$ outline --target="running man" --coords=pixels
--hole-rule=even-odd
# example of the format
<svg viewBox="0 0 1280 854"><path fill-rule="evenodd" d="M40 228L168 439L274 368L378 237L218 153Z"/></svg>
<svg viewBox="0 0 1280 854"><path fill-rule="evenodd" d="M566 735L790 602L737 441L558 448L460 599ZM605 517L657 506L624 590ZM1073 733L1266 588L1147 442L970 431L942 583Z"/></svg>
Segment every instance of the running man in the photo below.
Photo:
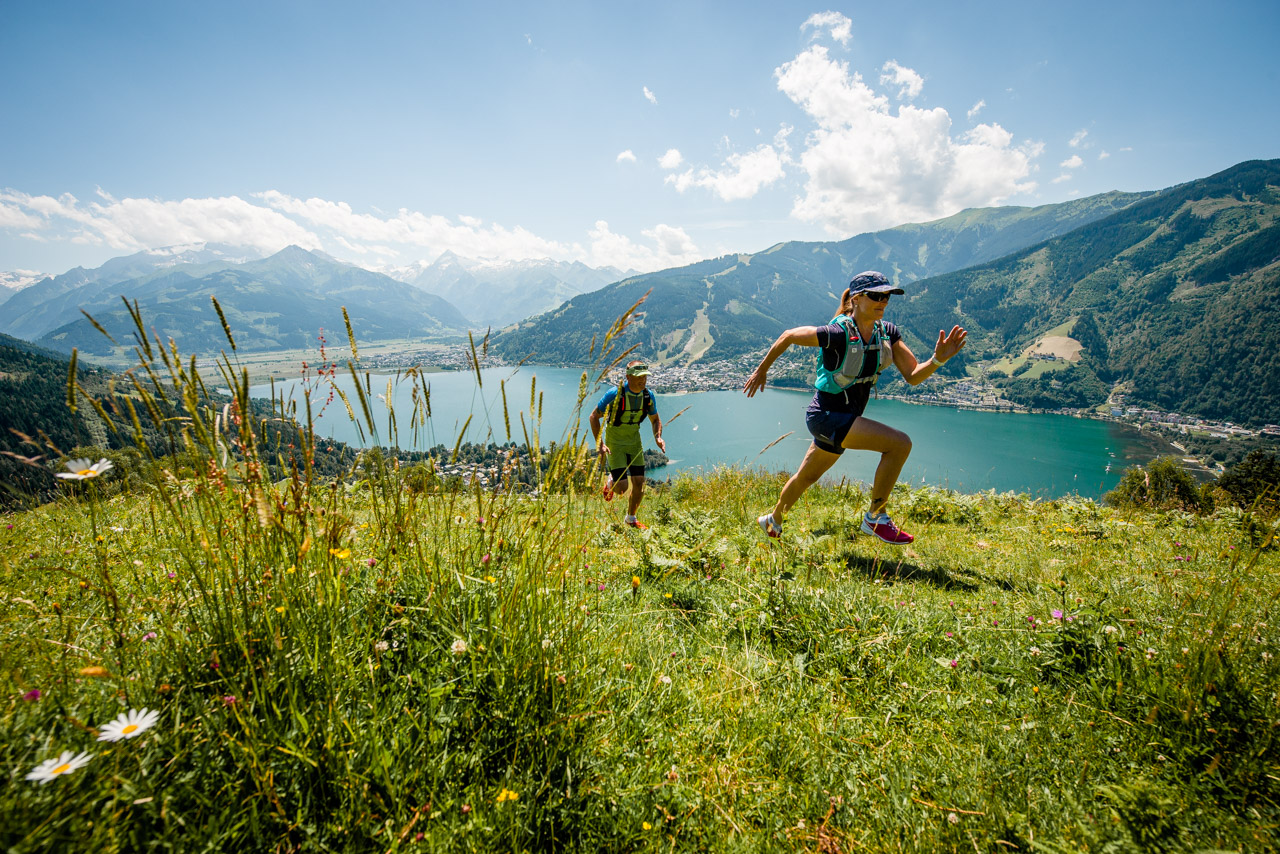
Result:
<svg viewBox="0 0 1280 854"><path fill-rule="evenodd" d="M665 443L662 437L662 423L657 411L655 397L646 387L650 371L644 362L632 361L627 364L625 381L604 394L588 418L598 451L610 473L602 494L607 502L617 495L627 495L627 511L624 522L631 527L643 530L648 527L639 521L636 514L642 499L645 481L645 466L640 434L640 424L646 417L650 421L657 446L665 453ZM602 435L601 429L602 421L606 426Z"/></svg>

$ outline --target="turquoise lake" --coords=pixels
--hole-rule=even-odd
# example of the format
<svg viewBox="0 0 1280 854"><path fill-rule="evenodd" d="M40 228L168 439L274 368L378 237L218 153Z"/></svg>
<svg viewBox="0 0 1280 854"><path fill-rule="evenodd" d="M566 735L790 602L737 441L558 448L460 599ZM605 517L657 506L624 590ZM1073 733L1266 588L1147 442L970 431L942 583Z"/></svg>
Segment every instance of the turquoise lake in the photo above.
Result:
<svg viewBox="0 0 1280 854"><path fill-rule="evenodd" d="M907 432L914 447L901 479L913 485L928 484L969 492L996 489L1052 498L1072 494L1097 498L1117 484L1125 468L1150 461L1154 453L1134 429L1112 423L1052 414L1015 414L964 410L873 399L866 415ZM520 368L492 368L482 371L482 387L472 371L428 374L432 418L417 431L410 431L411 383L386 373L369 376L370 401L378 427L377 444L390 444L390 417L384 400L390 380L401 448L419 450L440 444L452 447L469 416L464 442L508 442L501 391L504 386L513 441L524 443L521 415L532 439L537 413L530 410L530 386L534 382L542 417L537 427L537 443L561 442L574 431L588 433L586 417L604 388L592 391L580 415L575 412L581 370L525 366ZM803 416L812 392L767 389L750 400L737 390L657 395L671 466L651 472L655 478L731 465L791 472L796 468L810 443ZM333 399L316 421L317 434L357 445L373 444L370 436L355 427L340 399ZM827 476L870 482L879 457L874 453L848 451ZM292 395L303 411L301 381L275 381L275 395ZM359 413L353 378L348 374L336 380ZM313 410L320 410L328 391L312 390ZM269 397L269 385L254 385L253 396ZM641 433L647 448L654 445L647 427Z"/></svg>

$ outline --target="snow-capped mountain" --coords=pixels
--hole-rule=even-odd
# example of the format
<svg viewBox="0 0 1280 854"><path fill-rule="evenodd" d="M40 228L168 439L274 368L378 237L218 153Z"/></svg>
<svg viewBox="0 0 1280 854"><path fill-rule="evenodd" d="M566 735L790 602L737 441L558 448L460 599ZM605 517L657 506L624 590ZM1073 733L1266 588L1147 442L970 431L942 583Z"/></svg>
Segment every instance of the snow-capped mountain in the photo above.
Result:
<svg viewBox="0 0 1280 854"><path fill-rule="evenodd" d="M34 271L22 270L0 272L0 304L4 303L21 290L45 278L45 274Z"/></svg>
<svg viewBox="0 0 1280 854"><path fill-rule="evenodd" d="M532 259L510 262L495 262L464 258L447 250L433 262L424 262L383 271L388 275L446 299L476 323L483 326L501 327L558 306L574 296L593 291L634 273L610 267L593 268L580 262L566 262L547 259Z"/></svg>
<svg viewBox="0 0 1280 854"><path fill-rule="evenodd" d="M34 271L22 270L0 272L0 287L12 291L18 291L46 277L45 274Z"/></svg>

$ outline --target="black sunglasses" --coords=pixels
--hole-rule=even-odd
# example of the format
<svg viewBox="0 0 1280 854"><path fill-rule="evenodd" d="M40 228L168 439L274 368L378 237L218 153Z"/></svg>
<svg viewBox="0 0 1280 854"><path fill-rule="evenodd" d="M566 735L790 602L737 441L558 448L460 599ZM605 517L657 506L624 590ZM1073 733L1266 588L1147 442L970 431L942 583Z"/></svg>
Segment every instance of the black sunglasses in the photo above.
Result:
<svg viewBox="0 0 1280 854"><path fill-rule="evenodd" d="M861 294L875 302L879 303L888 301L891 295L888 293L866 291Z"/></svg>

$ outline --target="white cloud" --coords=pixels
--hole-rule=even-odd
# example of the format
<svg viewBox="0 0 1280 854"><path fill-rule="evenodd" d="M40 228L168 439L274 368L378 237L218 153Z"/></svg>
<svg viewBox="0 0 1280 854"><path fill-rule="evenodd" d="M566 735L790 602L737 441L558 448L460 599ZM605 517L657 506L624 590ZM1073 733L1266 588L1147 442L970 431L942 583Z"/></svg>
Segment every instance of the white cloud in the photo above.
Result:
<svg viewBox="0 0 1280 854"><path fill-rule="evenodd" d="M783 124L774 135L773 143L784 162L791 162L790 153L789 137L794 131L794 127Z"/></svg>
<svg viewBox="0 0 1280 854"><path fill-rule="evenodd" d="M1069 147L1076 148L1083 146L1087 148L1089 146L1084 144L1088 134L1088 129L1081 129L1068 142Z"/></svg>
<svg viewBox="0 0 1280 854"><path fill-rule="evenodd" d="M620 163L625 162L629 162L633 163L637 161L636 156L630 148L619 153L616 158L616 162Z"/></svg>
<svg viewBox="0 0 1280 854"><path fill-rule="evenodd" d="M696 170L690 169L678 175L669 175L665 180L682 193L691 187L701 187L709 189L726 202L751 198L764 188L784 178L784 155L770 145L762 145L745 154L734 153L728 156L722 169L712 170L704 167Z"/></svg>
<svg viewBox="0 0 1280 854"><path fill-rule="evenodd" d="M448 217L401 209L394 216L383 218L367 214L357 214L345 203L316 199L300 200L272 190L256 195L270 207L352 240L416 247L435 256L448 249L469 258L506 261L545 257L562 258L573 255L572 247L545 239L521 227L508 228L498 224L486 224L478 218L461 216L456 223Z"/></svg>
<svg viewBox="0 0 1280 854"><path fill-rule="evenodd" d="M20 207L0 201L0 227L13 228L41 228L42 220L23 211Z"/></svg>
<svg viewBox="0 0 1280 854"><path fill-rule="evenodd" d="M609 265L622 269L633 269L644 272L688 264L702 259L702 255L694 243L682 229L662 224L643 231L642 235L652 241L654 246L641 245L624 236L612 233L606 221L599 219L589 233L590 249L585 263L596 267Z"/></svg>
<svg viewBox="0 0 1280 854"><path fill-rule="evenodd" d="M831 234L840 235L947 216L964 208L996 204L1010 196L1035 190L1035 182L1027 180L1040 147L1037 143L1014 146L1011 134L997 124L981 124L953 139L950 115L943 109L924 110L905 104L892 111L887 97L874 91L847 63L831 60L825 47L812 46L774 71L779 89L808 114L816 126L807 136L798 162L808 175L804 195L796 201L791 214L801 220L822 222Z"/></svg>
<svg viewBox="0 0 1280 854"><path fill-rule="evenodd" d="M739 109L734 108L729 110L729 116L735 119L739 117L740 113Z"/></svg>
<svg viewBox="0 0 1280 854"><path fill-rule="evenodd" d="M919 95L923 88L924 80L918 73L911 69L902 66L893 59L884 64L882 69L883 73L880 78L880 83L885 86L898 86L898 100L912 100Z"/></svg>
<svg viewBox="0 0 1280 854"><path fill-rule="evenodd" d="M676 149L672 148L667 150L659 159L658 162L661 168L669 170L679 167L683 162L683 155Z"/></svg>
<svg viewBox="0 0 1280 854"><path fill-rule="evenodd" d="M376 268L434 258L448 249L468 258L497 262L549 258L648 271L700 261L701 253L684 230L663 224L641 231L642 242L614 234L601 221L588 233L589 247L547 239L522 227L508 227L468 215L449 217L402 209L391 215L355 212L348 203L315 198L301 199L273 190L252 194L252 201L236 197L191 199L176 201L126 198L118 200L99 192L108 203L82 202L69 193L56 198L5 190L0 191L0 228L16 230L24 240L106 247L121 254L176 245L210 242L252 247L269 254L293 244Z"/></svg>
<svg viewBox="0 0 1280 854"><path fill-rule="evenodd" d="M6 190L0 197L0 201L16 205L38 215L43 222L34 227L66 229L71 241L82 244L102 245L131 252L159 246L204 242L215 242L254 247L269 251L295 244L311 249L322 248L315 234L281 213L259 206L235 196L174 201L126 198L118 201L103 193L98 193L107 203L82 203L69 193L55 199L48 196L33 196Z"/></svg>
<svg viewBox="0 0 1280 854"><path fill-rule="evenodd" d="M983 109L987 106L985 100L980 100L970 108L967 113L967 118L972 121Z"/></svg>
<svg viewBox="0 0 1280 854"><path fill-rule="evenodd" d="M847 47L850 40L852 23L850 19L841 13L830 11L813 14L801 26L802 32L810 28L817 30L827 29L832 39ZM813 38L817 38L819 33L815 31Z"/></svg>
<svg viewBox="0 0 1280 854"><path fill-rule="evenodd" d="M1051 180L1051 184L1060 184L1071 180L1072 176L1070 173L1064 173Z"/></svg>
<svg viewBox="0 0 1280 854"><path fill-rule="evenodd" d="M655 94L646 86L642 87L644 97L652 104L657 104L657 99Z"/></svg>
<svg viewBox="0 0 1280 854"><path fill-rule="evenodd" d="M1100 150L1098 157L1099 160L1103 160L1109 158L1110 156L1109 152L1105 150Z"/></svg>
<svg viewBox="0 0 1280 854"><path fill-rule="evenodd" d="M1059 165L1060 167L1066 169L1076 169L1083 165L1083 159L1078 155L1072 155L1072 156L1063 161Z"/></svg>

